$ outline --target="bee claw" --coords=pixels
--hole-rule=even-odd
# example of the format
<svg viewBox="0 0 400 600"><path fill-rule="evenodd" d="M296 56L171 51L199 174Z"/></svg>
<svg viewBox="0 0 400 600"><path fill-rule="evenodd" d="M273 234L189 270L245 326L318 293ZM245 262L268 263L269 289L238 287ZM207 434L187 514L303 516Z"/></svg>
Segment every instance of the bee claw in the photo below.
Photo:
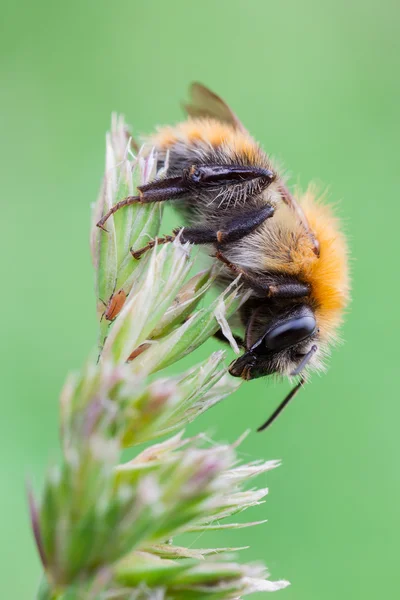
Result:
<svg viewBox="0 0 400 600"><path fill-rule="evenodd" d="M132 256L135 260L140 260L142 255L143 254L139 251L134 251L131 249L130 248L130 252Z"/></svg>
<svg viewBox="0 0 400 600"><path fill-rule="evenodd" d="M101 222L99 222L95 225L102 230L107 233L110 232L104 227L105 226L101 224Z"/></svg>

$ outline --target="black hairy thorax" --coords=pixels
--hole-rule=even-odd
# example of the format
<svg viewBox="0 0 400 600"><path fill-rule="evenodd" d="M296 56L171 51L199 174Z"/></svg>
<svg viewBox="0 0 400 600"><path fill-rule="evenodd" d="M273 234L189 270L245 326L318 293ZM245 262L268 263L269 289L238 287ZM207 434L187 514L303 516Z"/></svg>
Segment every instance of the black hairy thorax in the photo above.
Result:
<svg viewBox="0 0 400 600"><path fill-rule="evenodd" d="M262 197L262 191L271 184L271 180L261 177L249 179L240 176L241 167L264 170L271 168L264 154L260 154L257 161L250 161L247 156L220 148L216 148L202 144L193 144L189 146L178 141L168 150L168 155L162 156L158 164L159 168L166 167L163 177L181 177L187 175L189 184L187 197L174 203L175 207L184 217L186 224L191 225L211 224L217 226L225 220L240 214L245 205L248 210L260 208L266 202ZM194 172L196 168L206 168L229 167L230 172L225 181L222 177L217 181L202 185L190 184L189 175ZM235 178L234 174L234 168L240 171Z"/></svg>

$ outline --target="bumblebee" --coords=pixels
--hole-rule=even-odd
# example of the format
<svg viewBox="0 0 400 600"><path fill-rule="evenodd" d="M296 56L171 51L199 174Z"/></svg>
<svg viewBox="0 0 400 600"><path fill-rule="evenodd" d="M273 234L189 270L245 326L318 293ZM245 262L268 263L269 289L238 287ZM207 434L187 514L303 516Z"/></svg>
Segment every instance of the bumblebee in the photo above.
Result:
<svg viewBox="0 0 400 600"><path fill-rule="evenodd" d="M338 221L329 207L318 202L312 186L306 193L295 197L288 189L283 176L277 172L270 158L250 135L234 113L221 98L199 83L193 83L190 89L191 101L184 106L188 119L176 125L162 127L148 139L149 146L156 149L160 168L164 167L164 176L138 188L139 195L126 198L112 207L96 225L103 228L108 218L119 209L130 204L174 200L188 225L170 235L150 241L145 248L131 252L136 259L157 243L170 243L179 233L181 241L211 246L213 254L224 266L220 282L226 283L240 276L243 285L250 295L239 311L244 331L243 347L246 351L229 366L231 375L249 380L274 374L299 377L299 381L269 419L258 430L264 429L270 424L304 384L309 371L322 369L331 344L337 340L337 333L349 296L348 262L346 241Z"/></svg>

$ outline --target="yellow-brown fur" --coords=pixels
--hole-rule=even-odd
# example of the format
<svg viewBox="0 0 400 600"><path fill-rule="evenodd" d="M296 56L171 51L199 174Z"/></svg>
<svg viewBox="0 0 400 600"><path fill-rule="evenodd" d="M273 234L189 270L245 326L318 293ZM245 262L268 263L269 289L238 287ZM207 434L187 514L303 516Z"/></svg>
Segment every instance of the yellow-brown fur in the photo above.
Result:
<svg viewBox="0 0 400 600"><path fill-rule="evenodd" d="M314 232L320 244L320 255L318 259L307 263L304 269L306 279L311 285L312 297L316 305L316 314L319 325L321 338L327 341L333 341L336 336L336 331L342 320L343 312L349 301L349 291L350 287L348 265L348 253L346 240L341 230L339 221L330 207L316 200L315 192L312 187L301 197L300 202L311 228Z"/></svg>
<svg viewBox="0 0 400 600"><path fill-rule="evenodd" d="M174 145L179 142L189 145L197 144L228 149L229 153L233 153L244 156L246 162L257 162L260 152L260 148L253 138L246 131L236 130L227 124L208 118L195 119L189 118L188 120L180 123L173 127L171 126L163 127L148 141L162 151L166 151Z"/></svg>

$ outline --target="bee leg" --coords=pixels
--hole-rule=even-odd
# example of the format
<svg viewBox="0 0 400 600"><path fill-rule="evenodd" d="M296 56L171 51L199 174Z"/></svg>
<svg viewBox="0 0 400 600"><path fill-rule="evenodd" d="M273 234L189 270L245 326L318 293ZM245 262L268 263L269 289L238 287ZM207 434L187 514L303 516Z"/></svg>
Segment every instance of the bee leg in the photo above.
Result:
<svg viewBox="0 0 400 600"><path fill-rule="evenodd" d="M236 217L226 222L216 233L217 243L219 244L230 243L236 241L238 241L251 233L261 225L265 221L273 216L275 209L272 205L267 205L259 209L248 211L239 217Z"/></svg>
<svg viewBox="0 0 400 600"><path fill-rule="evenodd" d="M129 196L112 206L103 216L97 224L97 227L107 231L103 226L112 215L123 207L138 203L142 204L163 201L180 198L188 193L188 183L181 177L173 177L171 178L161 179L142 186L138 187L139 194L135 196Z"/></svg>
<svg viewBox="0 0 400 600"><path fill-rule="evenodd" d="M220 239L231 241L231 230L225 228L217 231L209 227L185 227L182 231L180 239L182 243L188 242L192 244L213 244L218 245ZM144 247L134 251L131 248L131 253L134 258L138 259L147 251L152 248L157 244L164 244L173 241L181 230L181 228L178 228L173 231L173 235L165 236L151 240ZM235 271L237 275L241 274L248 277L243 270L240 269L228 261L221 253L217 252L216 257L227 265L231 270ZM258 221L256 226L253 223L253 229L260 224ZM237 234L235 230L233 235ZM265 215L263 220L265 220Z"/></svg>
<svg viewBox="0 0 400 600"><path fill-rule="evenodd" d="M218 246L222 244L237 241L249 234L262 224L266 219L272 217L275 209L272 205L268 205L256 210L249 211L243 216L232 219L228 221L218 229L214 229L210 227L194 227L184 228L181 235L181 239L182 243L188 242L194 244L214 244ZM136 251L130 251L133 257L138 259L148 250L154 247L156 243L161 244L172 242L175 238L180 229L176 229L173 236L166 236L149 241L147 245ZM161 198L157 191L153 189L152 184L139 188L144 195L137 201L144 202L153 202L155 195L159 200L164 200L167 198ZM225 259L225 257L220 258L221 253L217 252L217 258L229 266L231 270L236 272L248 280L252 280L254 286L258 281ZM110 210L114 209L118 210L117 205ZM99 223L103 223L107 215Z"/></svg>
<svg viewBox="0 0 400 600"><path fill-rule="evenodd" d="M221 329L219 329L213 336L214 338L227 344L230 345L230 344L229 340L225 337ZM245 346L243 338L237 335L233 334L234 339L238 345L240 347L244 348Z"/></svg>
<svg viewBox="0 0 400 600"><path fill-rule="evenodd" d="M256 210L249 211L243 215L227 221L218 228L207 227L194 227L184 228L181 238L183 242L189 242L195 244L214 244L218 246L240 240L255 230L268 218L272 217L275 209L272 205L268 205Z"/></svg>
<svg viewBox="0 0 400 600"><path fill-rule="evenodd" d="M212 229L204 227L194 228L188 228L177 228L173 230L173 235L160 237L150 241L142 248L136 251L131 250L131 253L134 258L138 259L147 251L152 248L157 244L163 244L174 241L180 231L182 231L180 239L182 243L188 242L194 244L206 244L217 243L217 232Z"/></svg>
<svg viewBox="0 0 400 600"><path fill-rule="evenodd" d="M134 258L138 259L146 252L157 244L163 244L174 241L181 230L182 231L180 239L182 243L205 244L217 243L217 232L212 229L204 227L194 228L188 228L177 228L173 230L173 235L168 235L151 240L142 248L136 251L131 250L131 253Z"/></svg>
<svg viewBox="0 0 400 600"><path fill-rule="evenodd" d="M245 270L229 261L221 251L217 250L215 257L224 264L225 264L230 271L237 277L241 276L241 279L245 281L250 287L258 291L262 291L264 295L268 290L270 286L263 286L256 278L245 271Z"/></svg>
<svg viewBox="0 0 400 600"><path fill-rule="evenodd" d="M132 256L137 260L141 258L143 254L145 254L148 250L152 249L156 245L160 245L173 242L176 238L180 231L180 228L178 228L173 230L173 234L155 238L151 240L143 247L135 251L131 247L130 251Z"/></svg>
<svg viewBox="0 0 400 600"><path fill-rule="evenodd" d="M296 281L292 283L279 283L275 285L271 283L268 287L268 292L267 296L271 298L280 298L291 299L308 297L310 295L311 289L310 285L308 284Z"/></svg>
<svg viewBox="0 0 400 600"><path fill-rule="evenodd" d="M240 276L256 293L261 294L262 297L273 298L280 298L291 299L309 297L311 289L309 284L299 282L278 284L274 285L265 283L260 279L250 274L243 269L229 261L225 255L219 250L217 250L215 257L226 265L229 269L236 277Z"/></svg>
<svg viewBox="0 0 400 600"><path fill-rule="evenodd" d="M141 198L138 196L129 196L112 206L105 214L95 225L107 233L107 230L104 225L111 215L118 211L119 209L132 204L139 203Z"/></svg>

